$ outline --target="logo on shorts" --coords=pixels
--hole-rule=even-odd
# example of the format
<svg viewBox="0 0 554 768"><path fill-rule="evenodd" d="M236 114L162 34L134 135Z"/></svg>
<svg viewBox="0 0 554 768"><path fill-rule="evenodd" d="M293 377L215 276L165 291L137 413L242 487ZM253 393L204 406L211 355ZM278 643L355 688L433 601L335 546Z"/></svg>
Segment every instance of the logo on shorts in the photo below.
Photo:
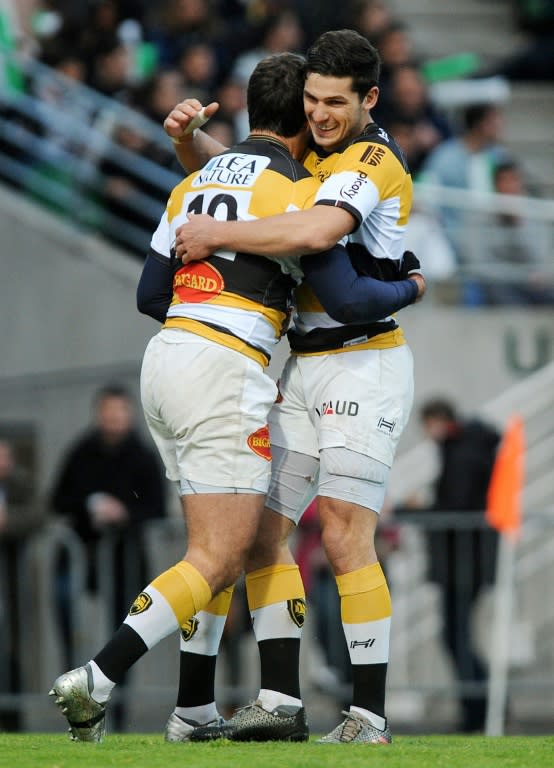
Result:
<svg viewBox="0 0 554 768"><path fill-rule="evenodd" d="M302 598L296 598L287 600L287 605L288 611L293 622L299 627L303 627L305 621L306 607L306 601Z"/></svg>
<svg viewBox="0 0 554 768"><path fill-rule="evenodd" d="M224 281L220 272L210 264L203 261L198 261L186 265L182 268L178 270L174 277L173 284L174 293L179 301L184 303L186 302L199 303L207 301L221 293L224 288Z"/></svg>
<svg viewBox="0 0 554 768"><path fill-rule="evenodd" d="M145 592L141 592L136 598L131 606L129 611L129 615L132 616L137 615L144 612L151 606L153 601L149 594Z"/></svg>
<svg viewBox="0 0 554 768"><path fill-rule="evenodd" d="M199 626L199 622L197 618L193 616L184 623L181 628L181 635L184 641L186 642L192 639L192 638L196 633Z"/></svg>
<svg viewBox="0 0 554 768"><path fill-rule="evenodd" d="M316 412L320 417L328 415L341 415L356 416L359 411L359 403L353 401L338 400L336 401L323 402L320 408L315 408Z"/></svg>
<svg viewBox="0 0 554 768"><path fill-rule="evenodd" d="M267 425L265 425L250 435L247 440L247 443L250 449L259 456L268 461L271 461L271 446L270 442L269 429Z"/></svg>
<svg viewBox="0 0 554 768"><path fill-rule="evenodd" d="M377 427L379 430L388 434L392 434L396 425L396 421L391 421L384 419L386 418L380 417L377 423Z"/></svg>

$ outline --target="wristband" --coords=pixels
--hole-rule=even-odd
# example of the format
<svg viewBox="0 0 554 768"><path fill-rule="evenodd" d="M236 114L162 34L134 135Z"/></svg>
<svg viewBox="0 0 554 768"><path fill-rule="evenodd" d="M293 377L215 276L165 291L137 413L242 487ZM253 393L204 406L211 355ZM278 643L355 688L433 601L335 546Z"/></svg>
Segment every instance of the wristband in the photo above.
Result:
<svg viewBox="0 0 554 768"><path fill-rule="evenodd" d="M182 143L182 139L187 136L195 132L194 131L204 125L210 118L205 115L205 110L203 107L195 116L190 122L182 133L178 138L171 137L172 142L177 145Z"/></svg>

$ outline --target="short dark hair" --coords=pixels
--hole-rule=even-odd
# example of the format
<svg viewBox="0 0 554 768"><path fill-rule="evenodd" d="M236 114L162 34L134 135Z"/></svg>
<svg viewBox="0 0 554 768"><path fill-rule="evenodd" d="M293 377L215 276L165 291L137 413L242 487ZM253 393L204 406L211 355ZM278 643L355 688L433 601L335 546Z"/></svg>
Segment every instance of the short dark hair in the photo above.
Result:
<svg viewBox="0 0 554 768"><path fill-rule="evenodd" d="M354 30L347 29L324 32L310 47L306 55L308 74L312 73L339 78L346 77L352 77L352 89L362 100L371 88L378 85L380 72L380 57L376 48L364 37Z"/></svg>
<svg viewBox="0 0 554 768"><path fill-rule="evenodd" d="M479 103L468 106L463 113L463 123L465 130L470 131L472 130L481 123L489 116L491 112L497 111L498 107L493 103Z"/></svg>
<svg viewBox="0 0 554 768"><path fill-rule="evenodd" d="M516 173L521 174L522 170L521 167L515 160L507 158L500 161L493 167L493 181L496 182L499 176L506 172L512 173Z"/></svg>
<svg viewBox="0 0 554 768"><path fill-rule="evenodd" d="M306 122L303 103L303 93L306 71L306 63L304 57L290 52L268 56L259 62L249 80L247 91L247 102L250 130L266 130L286 138L294 136L301 131Z"/></svg>
<svg viewBox="0 0 554 768"><path fill-rule="evenodd" d="M443 419L446 421L456 421L457 415L455 407L451 401L441 397L436 397L425 402L420 409L420 417L423 422L430 418L436 418Z"/></svg>
<svg viewBox="0 0 554 768"><path fill-rule="evenodd" d="M106 399L113 397L125 399L133 403L133 397L129 389L124 385L118 382L111 382L102 386L94 392L93 401L94 405L97 406Z"/></svg>

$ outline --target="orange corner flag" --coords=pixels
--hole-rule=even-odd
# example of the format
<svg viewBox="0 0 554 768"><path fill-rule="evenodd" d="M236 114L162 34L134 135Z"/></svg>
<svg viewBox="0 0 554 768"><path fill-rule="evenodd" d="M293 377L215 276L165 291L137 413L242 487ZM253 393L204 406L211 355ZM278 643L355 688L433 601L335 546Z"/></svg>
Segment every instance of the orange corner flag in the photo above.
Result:
<svg viewBox="0 0 554 768"><path fill-rule="evenodd" d="M495 461L488 490L487 499L486 519L489 525L502 533L518 535L521 525L521 499L524 481L524 463L525 443L523 419L519 416L514 416L509 421L499 447Z"/></svg>

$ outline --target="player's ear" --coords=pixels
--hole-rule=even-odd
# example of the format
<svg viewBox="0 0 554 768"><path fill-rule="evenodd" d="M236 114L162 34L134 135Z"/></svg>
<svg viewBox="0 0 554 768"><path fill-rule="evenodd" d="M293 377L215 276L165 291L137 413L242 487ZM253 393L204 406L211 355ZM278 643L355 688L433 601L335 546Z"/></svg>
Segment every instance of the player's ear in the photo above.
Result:
<svg viewBox="0 0 554 768"><path fill-rule="evenodd" d="M379 97L379 86L372 86L364 98L363 103L363 108L369 111L376 105Z"/></svg>

